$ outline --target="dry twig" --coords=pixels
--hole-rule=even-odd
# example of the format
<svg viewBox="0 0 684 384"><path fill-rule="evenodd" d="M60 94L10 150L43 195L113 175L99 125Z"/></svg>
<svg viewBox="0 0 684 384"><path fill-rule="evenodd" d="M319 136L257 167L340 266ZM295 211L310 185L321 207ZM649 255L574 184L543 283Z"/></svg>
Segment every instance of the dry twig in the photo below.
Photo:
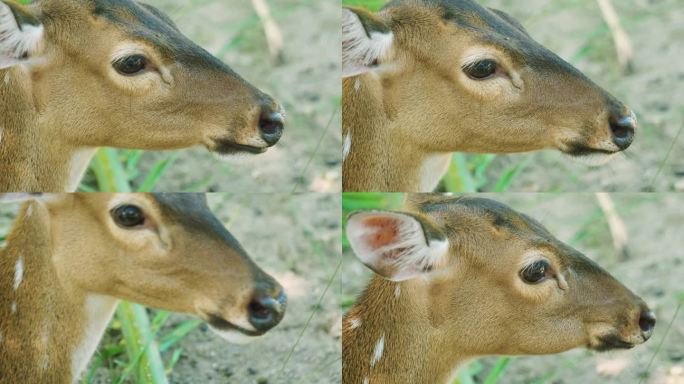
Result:
<svg viewBox="0 0 684 384"><path fill-rule="evenodd" d="M252 4L262 24L271 56L278 65L284 62L283 47L283 36L279 27L271 15L269 7L265 0L252 0Z"/></svg>
<svg viewBox="0 0 684 384"><path fill-rule="evenodd" d="M629 257L627 245L628 241L628 234L626 226L624 222L620 217L616 210L613 202L610 196L606 193L600 192L602 193L596 193L596 198L607 220L613 241L614 248L620 260L624 260Z"/></svg>
<svg viewBox="0 0 684 384"><path fill-rule="evenodd" d="M597 0L599 6L604 20L608 25L612 35L617 54L618 61L622 70L626 73L633 73L633 50L630 38L621 26L618 14L617 13L610 0Z"/></svg>

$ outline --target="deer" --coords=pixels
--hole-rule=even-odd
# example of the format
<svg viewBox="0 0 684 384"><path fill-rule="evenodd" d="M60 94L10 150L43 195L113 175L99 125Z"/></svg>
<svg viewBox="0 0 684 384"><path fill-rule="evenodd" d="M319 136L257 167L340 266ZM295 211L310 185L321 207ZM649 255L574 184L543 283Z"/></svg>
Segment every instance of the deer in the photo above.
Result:
<svg viewBox="0 0 684 384"><path fill-rule="evenodd" d="M282 286L253 262L237 240L232 236L210 210L203 194L71 193L67 194L11 194L3 196L5 201L23 201L4 248L0 252L0 380L4 383L74 383L93 354L119 301L126 300L161 309L194 315L205 321L209 328L229 342L242 343L256 339L277 325L283 319L288 300Z"/></svg>
<svg viewBox="0 0 684 384"><path fill-rule="evenodd" d="M553 354L580 347L600 351L633 347L648 340L654 330L656 318L646 303L589 258L557 239L537 221L497 201L474 197L409 194L401 211L355 211L348 218L346 234L355 256L375 274L343 319L343 382L370 384L394 383L448 383L462 365L474 358L490 355L530 355Z"/></svg>
<svg viewBox="0 0 684 384"><path fill-rule="evenodd" d="M228 66L185 37L169 17L154 7L134 0L38 0L27 6L8 0L1 0L0 6L0 192L74 192L97 149L103 147L149 150L169 150L201 146L220 156L260 154L277 143L282 136L284 124L284 109L278 102L242 78Z"/></svg>
<svg viewBox="0 0 684 384"><path fill-rule="evenodd" d="M433 192L448 169L453 152L505 154L554 149L582 161L601 164L627 149L633 141L637 125L636 114L613 96L590 80L580 71L535 41L518 21L502 11L486 8L471 0L393 0L377 13L354 7L343 7L342 31L343 95L342 103L343 169L343 187L344 191Z"/></svg>

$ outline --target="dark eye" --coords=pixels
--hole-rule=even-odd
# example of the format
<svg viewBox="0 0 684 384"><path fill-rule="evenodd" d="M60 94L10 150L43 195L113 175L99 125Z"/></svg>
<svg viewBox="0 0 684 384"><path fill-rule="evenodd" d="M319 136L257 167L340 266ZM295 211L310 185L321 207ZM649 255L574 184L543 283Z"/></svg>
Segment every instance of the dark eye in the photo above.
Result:
<svg viewBox="0 0 684 384"><path fill-rule="evenodd" d="M147 60L144 56L140 55L131 55L118 60L113 63L114 68L121 74L126 75L133 75L138 73L146 69L147 65Z"/></svg>
<svg viewBox="0 0 684 384"><path fill-rule="evenodd" d="M143 211L139 207L132 205L123 205L116 208L112 211L112 215L115 222L121 226L127 228L136 227L142 225L145 221L145 217Z"/></svg>
<svg viewBox="0 0 684 384"><path fill-rule="evenodd" d="M548 262L544 260L539 260L527 266L520 271L520 275L525 282L531 284L536 284L542 282L548 275L550 271L550 266Z"/></svg>
<svg viewBox="0 0 684 384"><path fill-rule="evenodd" d="M497 64L495 61L487 59L488 60L482 60L468 65L464 68L464 72L470 77L477 80L482 80L490 77L495 74L497 68Z"/></svg>

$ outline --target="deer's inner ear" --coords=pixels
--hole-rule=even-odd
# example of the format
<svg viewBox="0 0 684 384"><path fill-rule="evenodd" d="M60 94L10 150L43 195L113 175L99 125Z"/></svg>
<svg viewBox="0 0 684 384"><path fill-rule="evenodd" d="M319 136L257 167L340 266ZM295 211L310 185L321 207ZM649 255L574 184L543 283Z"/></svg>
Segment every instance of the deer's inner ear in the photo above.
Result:
<svg viewBox="0 0 684 384"><path fill-rule="evenodd" d="M347 225L346 233L351 246L358 258L371 269L380 275L390 280L399 281L410 279L430 272L435 268L440 266L446 258L448 251L448 242L444 234L424 219L409 214L396 212L380 212L375 211L355 213L350 216Z"/></svg>
<svg viewBox="0 0 684 384"><path fill-rule="evenodd" d="M394 37L389 27L377 16L365 10L356 8L343 8L342 33L342 53L343 77L352 77L370 71L377 66L380 62L390 51L394 42Z"/></svg>
<svg viewBox="0 0 684 384"><path fill-rule="evenodd" d="M42 23L31 13L29 9L21 5L9 2L0 1L0 69L8 68L26 61L36 54L44 38L44 29Z"/></svg>

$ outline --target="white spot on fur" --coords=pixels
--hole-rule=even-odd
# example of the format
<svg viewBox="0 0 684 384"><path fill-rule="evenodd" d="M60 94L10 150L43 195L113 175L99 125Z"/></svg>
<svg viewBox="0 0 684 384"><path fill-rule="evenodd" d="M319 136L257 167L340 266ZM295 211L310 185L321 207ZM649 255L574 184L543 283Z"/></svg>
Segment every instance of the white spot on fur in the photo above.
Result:
<svg viewBox="0 0 684 384"><path fill-rule="evenodd" d="M15 265L14 282L14 290L16 291L19 287L21 283L23 280L23 272L24 274L23 261L22 256L20 255Z"/></svg>
<svg viewBox="0 0 684 384"><path fill-rule="evenodd" d="M369 384L369 379L366 377L364 377L363 382L363 384Z"/></svg>
<svg viewBox="0 0 684 384"><path fill-rule="evenodd" d="M0 2L0 69L7 68L20 63L28 61L25 57L34 52L43 38L44 30L42 25L37 26L25 24L19 27L13 13L8 5Z"/></svg>
<svg viewBox="0 0 684 384"><path fill-rule="evenodd" d="M347 158L350 153L351 149L351 135L348 131L344 138L343 147L343 161L346 161Z"/></svg>
<svg viewBox="0 0 684 384"><path fill-rule="evenodd" d="M396 284L394 292L395 298L399 299L401 292L401 288L400 284Z"/></svg>
<svg viewBox="0 0 684 384"><path fill-rule="evenodd" d="M394 38L392 32L384 33L371 31L369 38L361 22L355 13L347 9L343 9L342 32L342 49L343 77L351 77L366 72L371 69L369 66L389 53L392 47Z"/></svg>
<svg viewBox="0 0 684 384"><path fill-rule="evenodd" d="M350 325L350 329L355 329L361 326L362 322L360 319L356 318L353 318L349 321Z"/></svg>
<svg viewBox="0 0 684 384"><path fill-rule="evenodd" d="M359 78L358 78L356 79L355 80L354 85L354 89L357 93L360 89L361 83Z"/></svg>
<svg viewBox="0 0 684 384"><path fill-rule="evenodd" d="M382 336L375 345L373 354L371 358L370 365L372 369L377 363L378 363L382 356L384 349L385 337L384 333Z"/></svg>
<svg viewBox="0 0 684 384"><path fill-rule="evenodd" d="M11 305L11 312L12 314L16 314L17 310L17 306L16 301L13 301Z"/></svg>
<svg viewBox="0 0 684 384"><path fill-rule="evenodd" d="M8 85L10 80L10 76L9 71L6 71L4 77L4 84L7 85Z"/></svg>
<svg viewBox="0 0 684 384"><path fill-rule="evenodd" d="M32 204L28 206L26 214L26 217L29 218L32 216L33 210L33 204Z"/></svg>

